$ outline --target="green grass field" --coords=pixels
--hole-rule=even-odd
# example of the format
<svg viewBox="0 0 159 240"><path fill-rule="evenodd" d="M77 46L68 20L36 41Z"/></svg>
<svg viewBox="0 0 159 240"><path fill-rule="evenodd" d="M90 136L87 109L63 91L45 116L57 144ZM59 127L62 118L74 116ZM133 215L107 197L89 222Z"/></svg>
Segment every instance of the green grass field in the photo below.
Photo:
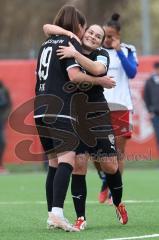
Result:
<svg viewBox="0 0 159 240"><path fill-rule="evenodd" d="M100 184L100 181L95 171L90 170L87 177L88 187L87 217L88 227L85 231L78 233L66 233L60 230L47 230L46 225L47 213L44 188L45 184L45 173L15 173L5 176L0 176L0 240L48 240L52 239L65 240L65 239L72 240L79 239L88 240L102 240L118 238L133 239L146 239L144 238L134 238L132 237L148 235L159 234L159 169L133 170L126 169L124 175L124 194L123 199L126 203L127 208L129 215L129 220L128 224L124 226L119 223L116 217L114 207L103 204L99 204L97 201L97 196ZM75 219L75 215L71 199L70 190L69 191L65 205L65 214L67 218L73 222ZM152 236L145 238L150 240L154 237ZM159 239L159 235L156 235L155 239Z"/></svg>

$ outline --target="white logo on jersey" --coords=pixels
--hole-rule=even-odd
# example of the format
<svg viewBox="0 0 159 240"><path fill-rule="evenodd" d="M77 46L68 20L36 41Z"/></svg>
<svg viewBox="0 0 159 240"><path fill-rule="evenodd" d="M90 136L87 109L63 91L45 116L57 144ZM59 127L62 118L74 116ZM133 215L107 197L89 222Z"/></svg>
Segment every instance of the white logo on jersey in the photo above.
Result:
<svg viewBox="0 0 159 240"><path fill-rule="evenodd" d="M113 134L109 134L108 137L108 138L111 144L111 148L115 150L116 150L114 145L115 143L115 138Z"/></svg>
<svg viewBox="0 0 159 240"><path fill-rule="evenodd" d="M44 84L40 84L39 91L45 91L45 82Z"/></svg>
<svg viewBox="0 0 159 240"><path fill-rule="evenodd" d="M108 138L110 142L110 143L114 145L115 143L115 138L113 134L109 134L108 137Z"/></svg>
<svg viewBox="0 0 159 240"><path fill-rule="evenodd" d="M40 80L43 81L41 80L46 80L48 76L50 62L52 53L52 47L47 47L43 49L40 59L40 65L38 73L39 77Z"/></svg>

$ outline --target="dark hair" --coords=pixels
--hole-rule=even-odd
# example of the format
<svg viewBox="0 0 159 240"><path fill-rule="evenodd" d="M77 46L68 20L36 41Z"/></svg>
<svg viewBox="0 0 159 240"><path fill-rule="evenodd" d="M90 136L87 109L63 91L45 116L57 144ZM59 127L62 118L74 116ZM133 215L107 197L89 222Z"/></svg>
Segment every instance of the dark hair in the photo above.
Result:
<svg viewBox="0 0 159 240"><path fill-rule="evenodd" d="M82 27L86 24L86 20L84 16L78 9L71 5L64 5L59 11L56 16L53 23L61 27L74 33L75 34L77 34L79 30L79 23Z"/></svg>
<svg viewBox="0 0 159 240"><path fill-rule="evenodd" d="M157 68L159 68L159 61L156 61L153 66L154 66L155 70Z"/></svg>
<svg viewBox="0 0 159 240"><path fill-rule="evenodd" d="M111 17L111 19L106 23L106 27L107 26L114 28L117 32L120 32L121 28L121 25L119 21L120 17L120 14L116 13L114 13Z"/></svg>

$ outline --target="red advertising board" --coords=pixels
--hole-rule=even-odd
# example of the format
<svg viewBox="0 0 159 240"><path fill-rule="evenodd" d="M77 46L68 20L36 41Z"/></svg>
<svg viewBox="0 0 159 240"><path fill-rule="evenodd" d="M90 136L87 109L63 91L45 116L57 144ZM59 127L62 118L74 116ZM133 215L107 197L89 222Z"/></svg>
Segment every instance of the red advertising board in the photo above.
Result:
<svg viewBox="0 0 159 240"><path fill-rule="evenodd" d="M159 56L152 56L147 57L139 57L139 70L136 78L131 81L131 89L134 106L134 113L133 118L134 130L132 138L127 144L126 153L129 158L147 158L155 159L158 157L154 135L152 126L142 98L142 94L143 88L145 81L148 77L152 71L153 62L156 60L159 60ZM2 61L1 59L0 64L0 78L4 83L8 89L9 89L13 105L12 112L27 101L34 97L35 79L35 67L36 63L35 60L9 60ZM6 137L7 145L4 156L4 161L8 163L15 163L24 162L20 156L25 155L26 150L24 144L18 156L15 150L17 145L17 144L23 140L29 140L34 141L30 148L31 152L36 153L42 151L39 141L38 137L32 134L20 133L7 124L6 127ZM34 125L33 112L26 118L26 124ZM35 161L34 155L28 156L28 161ZM15 118L15 123L19 124L19 120L18 116L16 120ZM28 146L26 142L26 147Z"/></svg>
<svg viewBox="0 0 159 240"><path fill-rule="evenodd" d="M21 105L30 99L34 96L35 80L35 61L33 60L16 60L12 61L10 60L8 61L0 61L0 79L4 82L5 86L9 89L12 101L12 112L19 106ZM17 163L21 163L25 162L21 160L17 155L15 151L16 147L17 144L23 140L28 139L32 140L33 142L31 149L33 152L37 152L41 150L41 146L40 146L38 137L27 134L24 134L17 132L7 123L6 128L6 133L5 131L7 145L4 156L4 161L8 163L12 162ZM28 116L27 120L27 124L34 124L33 116L33 112ZM17 116L15 120L16 121L18 125L18 121L20 116ZM22 153L21 154L25 153L25 146L22 150L21 148ZM34 161L34 158L29 158L28 161Z"/></svg>
<svg viewBox="0 0 159 240"><path fill-rule="evenodd" d="M154 138L154 133L150 119L150 117L146 109L143 99L143 88L147 79L153 71L153 64L157 59L159 62L159 56L145 56L139 58L139 62L138 73L135 78L130 83L133 102L134 107L133 122L133 134L131 140L129 140L127 146L126 150L126 154L128 157L128 159L141 160L157 159L158 155L155 137Z"/></svg>

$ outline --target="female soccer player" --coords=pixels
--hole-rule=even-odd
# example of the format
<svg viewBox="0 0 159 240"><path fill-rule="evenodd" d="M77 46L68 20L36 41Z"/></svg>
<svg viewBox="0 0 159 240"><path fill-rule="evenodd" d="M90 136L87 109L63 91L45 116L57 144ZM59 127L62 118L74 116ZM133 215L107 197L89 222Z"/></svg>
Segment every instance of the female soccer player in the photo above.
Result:
<svg viewBox="0 0 159 240"><path fill-rule="evenodd" d="M81 54L70 44L70 47L66 47L62 46L57 50L57 54L62 57L61 59L68 57L73 57L90 73L96 75L102 74L106 74L106 69L105 67L108 63L108 56L104 49L96 49L101 46L104 38L104 31L100 26L96 25L91 25L86 31L82 40L82 45L84 56ZM113 194L113 200L116 207L117 214L119 215L120 220L124 225L127 221L127 214L124 206L121 202L122 192L122 185L120 172L118 170L118 165L116 157L112 158L113 154L116 155L114 144L114 138L113 134L107 134L109 140L101 142L98 146L99 147L94 149L94 153L97 154L93 156L97 158L102 158L101 164L105 167L107 174L108 172L109 185L112 190ZM79 229L84 229L85 225L85 211L86 189L85 175L86 173L86 165L82 162L76 161L75 168L72 177L72 186L71 186L73 198L74 203L77 215L77 220L75 226ZM104 102L106 101L103 94L104 89L99 86L94 86L88 91L86 93L90 102ZM70 33L66 31L61 31L55 26L48 25L43 27L47 34L56 33L66 34L70 35ZM107 153L107 157L102 157L103 152ZM105 119L104 125L108 124ZM99 149L102 151L98 154ZM93 157L92 151L90 155Z"/></svg>
<svg viewBox="0 0 159 240"><path fill-rule="evenodd" d="M110 58L110 65L108 73L109 76L113 76L116 80L117 84L116 88L110 89L110 91L105 88L104 94L106 98L111 111L112 124L116 127L115 133L116 137L116 146L118 154L118 159L120 172L123 173L124 165L125 152L125 148L127 140L131 138L132 132L132 116L133 108L130 90L129 83L130 79L134 78L137 72L137 68L138 62L136 54L136 50L134 46L123 43L121 43L121 37L120 33L121 29L121 25L119 21L120 15L115 13L107 23L104 27L105 31L105 40L103 46L109 54ZM103 182L99 196L99 202L104 203L108 196L108 187L106 178L106 174L100 168L99 164L96 164L98 171L99 175ZM109 194L108 203L111 203L111 194Z"/></svg>
<svg viewBox="0 0 159 240"><path fill-rule="evenodd" d="M77 92L81 92L78 89L79 83L87 82L91 84L97 84L106 87L109 81L109 77L93 77L82 72L78 63L73 59L68 59L60 60L56 53L57 48L62 45L67 46L70 39L66 36L62 36L53 35L46 40L42 45L39 52L37 67L37 79L36 88L35 111L34 116L37 128L43 148L49 159L49 168L46 183L46 189L50 189L51 193L47 190L47 199L49 215L48 221L51 226L60 228L66 231L77 231L78 229L72 226L65 218L63 212L63 208L71 174L74 166L75 158L79 142L79 137L75 132L72 123L73 120L76 124L77 116L75 111L71 112L71 104L76 104L74 94L68 86L68 83L72 82L73 87L77 88ZM84 33L86 21L84 17L74 6L67 6L62 7L55 18L54 23L56 25L73 32L81 39ZM73 46L81 52L80 44L74 39L71 40Z"/></svg>

